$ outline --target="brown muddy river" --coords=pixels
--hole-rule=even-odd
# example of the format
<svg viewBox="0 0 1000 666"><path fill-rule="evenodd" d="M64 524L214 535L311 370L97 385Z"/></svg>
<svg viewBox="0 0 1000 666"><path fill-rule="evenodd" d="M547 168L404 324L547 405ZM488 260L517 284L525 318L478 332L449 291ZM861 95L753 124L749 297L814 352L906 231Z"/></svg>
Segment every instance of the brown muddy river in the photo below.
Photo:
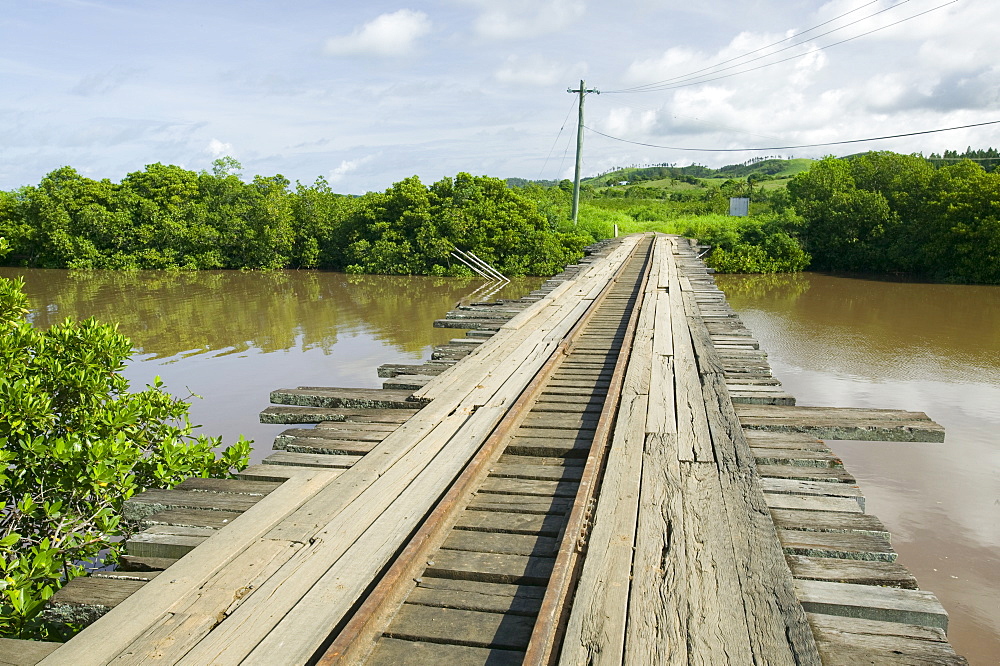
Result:
<svg viewBox="0 0 1000 666"><path fill-rule="evenodd" d="M947 428L945 444L828 441L856 477L867 498L867 511L880 517L891 531L900 562L914 573L922 589L934 591L950 614L949 636L957 650L975 664L1000 664L1000 287L887 282L807 273L787 276L717 276L717 282L768 353L774 373L801 405L889 408L922 411Z"/></svg>
<svg viewBox="0 0 1000 666"><path fill-rule="evenodd" d="M34 324L43 328L69 317L80 319L93 316L104 322L119 322L119 330L131 339L135 352L125 374L136 391L159 375L172 393L182 398L196 393L190 412L193 423L203 425L202 432L232 442L241 434L256 442L251 461L258 462L269 454L274 437L287 426L259 424L258 413L269 405L270 390L299 386L382 387L375 369L383 363L416 363L429 358L432 347L465 335L463 330L433 328L433 322L482 285L481 281L451 278L348 275L328 272L292 271L265 273L230 271L203 271L199 273L86 271L0 268L0 277L24 277ZM540 277L513 281L493 296L514 299L538 287Z"/></svg>
<svg viewBox="0 0 1000 666"><path fill-rule="evenodd" d="M793 276L721 276L717 279L769 355L775 373L800 404L892 408L923 411L948 429L945 444L830 442L860 483L870 510L889 526L902 563L916 575L922 588L934 591L951 614L950 637L958 650L976 664L1000 664L1000 287L911 284L805 274ZM204 425L202 432L232 440L240 433L256 441L254 461L267 456L273 437L286 426L260 425L257 416L272 389L297 386L379 387L376 366L389 362L418 362L429 357L432 347L464 332L432 328L432 323L480 284L458 279L348 275L318 272L241 273L89 272L0 268L0 277L24 275L36 325L47 326L68 317L117 321L136 349L126 374L137 390L159 374L175 395L199 394L191 410L193 422ZM531 278L511 285L496 296L514 298L535 288L541 280Z"/></svg>

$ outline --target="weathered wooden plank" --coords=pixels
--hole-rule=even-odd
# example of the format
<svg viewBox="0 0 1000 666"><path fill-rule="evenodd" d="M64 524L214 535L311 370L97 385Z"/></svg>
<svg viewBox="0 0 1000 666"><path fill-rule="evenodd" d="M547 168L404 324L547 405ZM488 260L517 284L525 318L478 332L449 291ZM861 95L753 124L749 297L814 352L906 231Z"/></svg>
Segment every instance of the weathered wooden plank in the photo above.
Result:
<svg viewBox="0 0 1000 666"><path fill-rule="evenodd" d="M809 620L814 632L825 663L837 666L855 666L859 664L886 664L892 666L947 666L968 664L965 659L957 655L947 641L943 630L931 627L816 614L809 614Z"/></svg>
<svg viewBox="0 0 1000 666"><path fill-rule="evenodd" d="M545 588L538 586L525 586L432 578L421 578L416 587L407 598L407 603L418 605L436 606L464 610L531 616L537 615Z"/></svg>
<svg viewBox="0 0 1000 666"><path fill-rule="evenodd" d="M386 379L382 384L383 389L394 390L406 390L413 391L421 388L434 379L434 376L428 375L408 375L400 374L393 378Z"/></svg>
<svg viewBox="0 0 1000 666"><path fill-rule="evenodd" d="M551 573L554 559L550 557L531 556L491 553L480 553L465 551L439 550L428 564L423 576L523 585L545 585Z"/></svg>
<svg viewBox="0 0 1000 666"><path fill-rule="evenodd" d="M124 505L123 516L128 520L139 521L149 515L170 509L204 509L242 513L256 504L260 497L247 495L199 492L176 490L147 490L129 499Z"/></svg>
<svg viewBox="0 0 1000 666"><path fill-rule="evenodd" d="M689 651L691 587L699 582L695 579L702 571L696 563L689 563L689 534L696 529L684 521L694 517L685 510L691 498L685 499L682 494L684 483L677 454L676 434L662 431L647 434L644 449L640 506L633 567L634 582L631 592L625 650L625 664L639 666L650 664L688 664ZM665 426L675 427L675 422L671 419L662 421ZM689 574L688 567L693 567L696 573Z"/></svg>
<svg viewBox="0 0 1000 666"><path fill-rule="evenodd" d="M506 534L474 532L463 530L453 530L444 542L441 547L443 549L481 553L498 553L515 555L555 557L558 547L558 543L555 538L551 537L532 534Z"/></svg>
<svg viewBox="0 0 1000 666"><path fill-rule="evenodd" d="M785 553L815 557L894 562L897 556L886 538L853 532L826 532L778 529L778 535Z"/></svg>
<svg viewBox="0 0 1000 666"><path fill-rule="evenodd" d="M498 478L513 478L530 480L559 481L577 481L582 477L583 465L512 463L505 463L501 460L490 469L491 476ZM520 460L530 460L530 457L519 457ZM551 458L542 458L546 460L555 460Z"/></svg>
<svg viewBox="0 0 1000 666"><path fill-rule="evenodd" d="M74 578L51 597L42 613L44 619L59 624L70 624L88 626L147 584L147 581L88 577Z"/></svg>
<svg viewBox="0 0 1000 666"><path fill-rule="evenodd" d="M783 391L746 391L735 387L730 388L730 395L734 404L747 404L768 405L793 406L797 403L795 397Z"/></svg>
<svg viewBox="0 0 1000 666"><path fill-rule="evenodd" d="M766 493L773 494L783 494L809 496L821 496L833 498L850 498L857 502L863 512L865 505L865 499L858 486L845 483L831 483L793 480L789 479L761 478L759 483Z"/></svg>
<svg viewBox="0 0 1000 666"><path fill-rule="evenodd" d="M402 375L413 375L438 376L444 373L456 364L452 361L429 361L422 364L384 364L378 367L377 372L377 376L383 378L390 378Z"/></svg>
<svg viewBox="0 0 1000 666"><path fill-rule="evenodd" d="M387 423L397 424L402 423L419 410L415 409L396 409L390 410L368 409L337 409L283 405L274 405L267 408L260 413L260 423L283 424L298 424L330 422Z"/></svg>
<svg viewBox="0 0 1000 666"><path fill-rule="evenodd" d="M329 387L300 387L292 389L280 389L270 392L270 402L277 404L294 405L310 407L361 409L367 408L376 409L412 409L426 403L412 398L412 392L380 389L341 388Z"/></svg>
<svg viewBox="0 0 1000 666"><path fill-rule="evenodd" d="M376 431L352 429L317 428L295 428L286 430L275 437L274 448L281 449L285 447L287 442L302 439L326 439L358 442L377 443L383 440L392 431Z"/></svg>
<svg viewBox="0 0 1000 666"><path fill-rule="evenodd" d="M512 453L524 456L549 456L582 458L587 455L593 440L593 431L553 430L519 428L517 436L506 449Z"/></svg>
<svg viewBox="0 0 1000 666"><path fill-rule="evenodd" d="M788 465L758 464L757 468L760 476L769 478L828 483L834 483L857 484L856 479L843 468L811 465L802 466L794 465Z"/></svg>
<svg viewBox="0 0 1000 666"><path fill-rule="evenodd" d="M158 525L131 536L126 542L126 547L130 555L141 557L169 558L178 559L185 555L218 531L213 528Z"/></svg>
<svg viewBox="0 0 1000 666"><path fill-rule="evenodd" d="M173 487L175 491L206 492L224 494L234 494L261 497L268 494L280 486L282 482L271 482L251 480L204 478L193 477L185 480Z"/></svg>
<svg viewBox="0 0 1000 666"><path fill-rule="evenodd" d="M810 612L824 614L935 627L947 631L948 614L932 593L921 590L913 590L824 581L795 579L795 591L805 609Z"/></svg>
<svg viewBox="0 0 1000 666"><path fill-rule="evenodd" d="M512 650L523 650L527 645L534 622L533 618L519 616L404 604L396 616L387 634L390 638L465 645L470 647L497 648Z"/></svg>
<svg viewBox="0 0 1000 666"><path fill-rule="evenodd" d="M917 580L906 568L894 562L866 561L831 558L808 557L799 555L786 555L786 560L794 577L804 579L912 589L918 589Z"/></svg>
<svg viewBox="0 0 1000 666"><path fill-rule="evenodd" d="M770 512L775 526L780 529L829 532L855 532L880 537L888 541L890 537L888 530L878 518L869 514L857 513L845 513L830 511L815 511L773 508Z"/></svg>
<svg viewBox="0 0 1000 666"><path fill-rule="evenodd" d="M144 518L142 522L143 526L160 525L165 525L208 528L219 529L229 524L239 516L240 512L196 509L173 509L155 513Z"/></svg>
<svg viewBox="0 0 1000 666"><path fill-rule="evenodd" d="M560 515L567 513L573 502L568 498L551 498L516 495L510 495L502 496L487 494L485 495L477 495L469 502L469 509L475 511L497 511L507 513L511 511L515 511L526 514L537 515L547 514Z"/></svg>
<svg viewBox="0 0 1000 666"><path fill-rule="evenodd" d="M368 423L346 422L336 422L328 421L317 424L311 429L305 429L323 433L338 433L333 436L342 436L347 433L360 435L371 434L380 434L385 435L398 429L400 424L396 423Z"/></svg>
<svg viewBox="0 0 1000 666"><path fill-rule="evenodd" d="M765 493L765 501L768 508L772 510L777 509L791 509L817 512L864 513L857 500L853 498L835 497L815 495L811 496L786 494L782 493Z"/></svg>
<svg viewBox="0 0 1000 666"><path fill-rule="evenodd" d="M279 436L275 439L274 446L277 450L282 450L295 453L348 456L363 456L373 450L380 443L321 437L304 437L284 438Z"/></svg>
<svg viewBox="0 0 1000 666"><path fill-rule="evenodd" d="M673 334L670 299L679 298L679 293L662 291L667 288L679 289L674 262L669 257L672 241L657 238L657 257L660 262L656 300L657 325L653 333L653 350L649 399L646 417L646 436L643 449L642 477L633 566L633 583L630 594L624 660L628 665L665 664L688 665L691 580L701 571L696 563L689 563L688 543L694 526L684 522L692 516L684 509L692 498L684 498L684 485L678 448L678 428L693 428L691 421L679 422L674 391ZM685 434L687 457L693 457L693 431ZM695 573L689 574L688 567L693 567Z"/></svg>
<svg viewBox="0 0 1000 666"><path fill-rule="evenodd" d="M403 664L451 664L467 666L520 666L524 657L524 652L491 648L481 648L395 639L383 637L378 642L372 655L365 663L374 666L397 666Z"/></svg>
<svg viewBox="0 0 1000 666"><path fill-rule="evenodd" d="M671 285L671 322L673 338L678 450L679 460L690 461L711 462L715 460L711 436L708 429L706 411L691 332L683 303L679 281L675 280Z"/></svg>
<svg viewBox="0 0 1000 666"><path fill-rule="evenodd" d="M598 414L574 414L552 413L533 413L527 416L521 429L531 428L536 429L568 429L575 430L587 428L592 430L597 426Z"/></svg>
<svg viewBox="0 0 1000 666"><path fill-rule="evenodd" d="M737 414L744 427L750 429L808 433L822 439L839 439L885 441L943 442L945 434L943 427L929 419L924 413L896 410L814 407L794 407L759 405L737 405Z"/></svg>
<svg viewBox="0 0 1000 666"><path fill-rule="evenodd" d="M56 649L60 647L61 643L51 642L0 638L0 666L34 666Z"/></svg>
<svg viewBox="0 0 1000 666"><path fill-rule="evenodd" d="M646 346L641 344L634 350L622 395L618 419L595 513L593 530L588 539L587 551L565 634L560 663L620 663L624 654L629 582L638 514L639 490L648 395L651 345ZM635 359L635 352L645 352L643 363Z"/></svg>
<svg viewBox="0 0 1000 666"><path fill-rule="evenodd" d="M263 463L267 465L283 465L301 467L314 467L336 469L348 469L361 459L361 455L337 455L302 453L281 451L277 451L265 458Z"/></svg>
<svg viewBox="0 0 1000 666"><path fill-rule="evenodd" d="M465 329L493 331L499 330L506 319L494 319L496 318L480 319L467 318L465 319L446 319L435 319L432 325L436 328L442 328Z"/></svg>
<svg viewBox="0 0 1000 666"><path fill-rule="evenodd" d="M285 480L303 472L304 468L285 465L263 464L258 464L247 467L236 475L238 479L276 482ZM339 474L341 470L334 471L335 467L329 470L334 474Z"/></svg>
<svg viewBox="0 0 1000 666"><path fill-rule="evenodd" d="M751 446L751 450L754 455L758 468L765 465L800 466L810 466L824 468L843 468L842 460L830 451L823 448L804 449L770 448Z"/></svg>
<svg viewBox="0 0 1000 666"><path fill-rule="evenodd" d="M480 494L519 495L533 495L545 497L575 497L579 483L573 481L566 481L560 482L533 480L516 478L500 478L490 477L484 481L479 490Z"/></svg>
<svg viewBox="0 0 1000 666"><path fill-rule="evenodd" d="M483 532L542 535L553 537L558 536L565 521L561 515L515 513L511 512L485 511L474 510L462 512L456 522L455 529Z"/></svg>

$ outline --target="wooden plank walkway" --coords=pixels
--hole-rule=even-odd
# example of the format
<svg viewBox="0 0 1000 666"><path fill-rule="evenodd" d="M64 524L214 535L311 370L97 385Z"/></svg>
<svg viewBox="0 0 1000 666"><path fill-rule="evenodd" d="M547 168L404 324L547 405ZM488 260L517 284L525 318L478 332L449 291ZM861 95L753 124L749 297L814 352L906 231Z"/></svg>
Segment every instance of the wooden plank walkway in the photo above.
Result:
<svg viewBox="0 0 1000 666"><path fill-rule="evenodd" d="M276 453L232 481L192 479L169 491L148 491L128 502L129 516L147 528L130 540L126 570L74 581L55 596L48 613L92 625L63 646L37 645L20 663L316 663L724 663L728 664L963 663L946 641L946 612L896 561L885 526L866 512L858 484L820 438L943 441L943 430L923 415L905 411L799 408L771 374L765 354L728 305L687 239L648 235L603 242L591 255L522 299L460 305L435 325L467 329L469 335L441 346L425 364L381 367L383 390L303 387L276 390L261 421L293 424L275 442ZM0 643L0 662L17 647Z"/></svg>

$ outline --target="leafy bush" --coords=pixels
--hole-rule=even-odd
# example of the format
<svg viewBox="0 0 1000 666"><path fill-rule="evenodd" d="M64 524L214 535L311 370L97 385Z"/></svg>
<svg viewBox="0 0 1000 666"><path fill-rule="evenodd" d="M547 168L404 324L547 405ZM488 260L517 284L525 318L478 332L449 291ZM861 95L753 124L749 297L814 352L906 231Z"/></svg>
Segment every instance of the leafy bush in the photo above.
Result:
<svg viewBox="0 0 1000 666"><path fill-rule="evenodd" d="M698 238L702 242L712 246L713 250L706 259L706 264L721 273L761 273L794 272L803 270L809 265L810 257L801 246L795 235L802 222L791 210L783 213L752 217L706 216L690 219L680 230L681 235Z"/></svg>
<svg viewBox="0 0 1000 666"><path fill-rule="evenodd" d="M843 159L828 157L788 183L789 199L805 220L802 236L818 268L872 272L902 272L953 282L1000 283L1000 201L995 194L1000 190L1000 173L989 173L972 161L956 162L936 169L924 158L879 151Z"/></svg>
<svg viewBox="0 0 1000 666"><path fill-rule="evenodd" d="M26 319L26 300L19 282L0 278L0 485L5 489L0 503L0 637L59 638L58 630L45 625L37 616L48 598L64 584L84 571L83 564L107 550L106 561L113 561L118 553L116 538L129 532L119 516L124 502L135 493L149 487L169 487L190 476L225 476L246 466L251 444L242 438L215 457L221 439L195 435L188 419L188 404L166 393L159 379L143 391L130 394L128 381L120 374L132 346L115 328L90 319L79 323L68 320L45 331L34 329Z"/></svg>
<svg viewBox="0 0 1000 666"><path fill-rule="evenodd" d="M537 200L497 179L463 173L426 187L415 177L405 179L386 190L353 197L335 194L321 177L311 186L297 184L293 191L284 176L255 177L248 184L239 178L239 163L227 157L216 161L213 173L197 173L175 166L150 164L142 171L128 174L119 184L86 178L68 166L47 174L38 185L0 194L0 232L13 244L12 260L27 266L86 269L240 269L323 268L367 273L453 275L467 274L467 269L449 256L453 246L471 250L507 275L550 275L578 257L588 238L574 229L560 230L562 189L555 198L546 194Z"/></svg>

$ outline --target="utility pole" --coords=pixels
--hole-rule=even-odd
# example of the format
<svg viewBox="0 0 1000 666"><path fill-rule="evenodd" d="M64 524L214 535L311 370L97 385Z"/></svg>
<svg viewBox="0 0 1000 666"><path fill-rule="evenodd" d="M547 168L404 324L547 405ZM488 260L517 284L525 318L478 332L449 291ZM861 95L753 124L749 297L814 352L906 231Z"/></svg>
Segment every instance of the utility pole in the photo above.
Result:
<svg viewBox="0 0 1000 666"><path fill-rule="evenodd" d="M600 91L595 89L587 89L584 80L581 80L579 90L574 90L568 87L566 92L579 94L578 123L576 158L574 184L571 215L574 226L578 224L578 216L580 188L582 149L583 143L584 113L584 98L587 93L591 93L600 94Z"/></svg>

